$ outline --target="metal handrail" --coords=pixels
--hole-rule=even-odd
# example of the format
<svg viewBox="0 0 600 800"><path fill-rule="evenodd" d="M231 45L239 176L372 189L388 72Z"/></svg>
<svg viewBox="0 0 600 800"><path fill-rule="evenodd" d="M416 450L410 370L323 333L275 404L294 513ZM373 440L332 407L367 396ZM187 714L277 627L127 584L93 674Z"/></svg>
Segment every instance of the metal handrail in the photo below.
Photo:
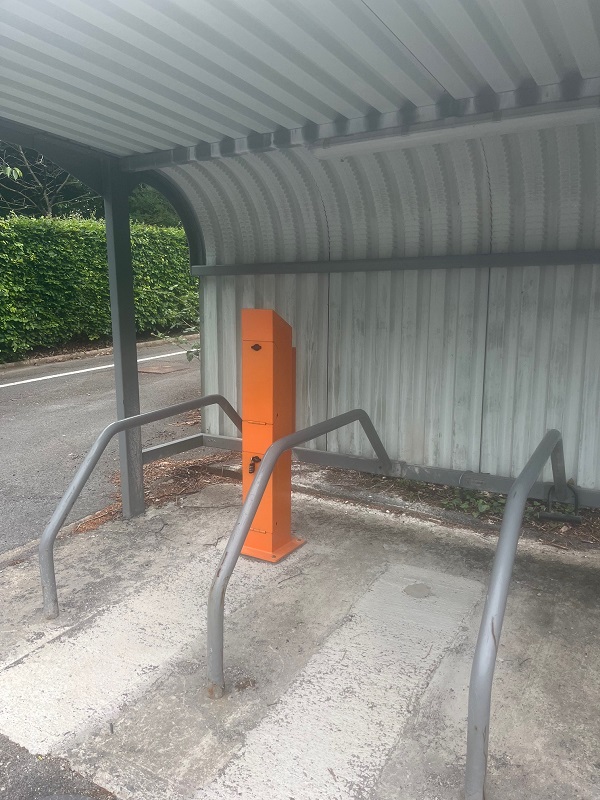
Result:
<svg viewBox="0 0 600 800"><path fill-rule="evenodd" d="M161 409L125 418L109 424L97 438L61 499L41 537L39 547L39 561L43 598L43 612L46 619L53 619L59 616L59 611L53 552L54 542L61 527L110 440L118 433L172 416L211 405L218 405L241 432L242 418L223 396L215 394L188 401Z"/></svg>
<svg viewBox="0 0 600 800"><path fill-rule="evenodd" d="M239 557L247 535L267 485L278 460L283 453L294 447L355 422L360 423L383 467L385 474L391 473L392 464L371 420L363 409L355 409L283 437L272 444L267 450L261 462L217 569L209 592L207 612L207 640L208 692L210 697L217 698L222 696L224 688L223 653L224 629L224 608L226 588Z"/></svg>
<svg viewBox="0 0 600 800"><path fill-rule="evenodd" d="M484 792L487 763L492 683L509 588L526 502L531 489L547 461L551 459L556 496L563 502L569 498L565 469L562 436L558 430L550 430L546 434L513 484L508 494L492 570L472 667L469 690L465 800L484 800Z"/></svg>

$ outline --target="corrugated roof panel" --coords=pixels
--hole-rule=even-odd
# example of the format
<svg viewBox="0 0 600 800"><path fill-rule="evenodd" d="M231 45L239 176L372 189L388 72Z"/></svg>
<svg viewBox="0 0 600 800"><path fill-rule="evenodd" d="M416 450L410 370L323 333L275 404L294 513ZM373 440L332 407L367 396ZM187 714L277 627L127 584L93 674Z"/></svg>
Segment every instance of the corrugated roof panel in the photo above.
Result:
<svg viewBox="0 0 600 800"><path fill-rule="evenodd" d="M396 245L392 256L404 255L415 258L423 249L423 239L421 217L419 206L419 198L414 171L407 156L396 153L383 153L376 155L387 177L386 186L388 190L392 207L395 241Z"/></svg>
<svg viewBox="0 0 600 800"><path fill-rule="evenodd" d="M134 92L120 90L117 95L111 82L96 81L92 84L87 76L66 67L55 59L47 58L40 54L33 58L28 50L12 42L10 63L0 62L0 76L13 77L16 69L24 91L28 92L31 85L59 103L66 94L82 108L88 108L90 117L96 120L108 119L128 122L141 132L146 131L163 130L172 143L196 142L199 129L196 122L161 106L159 102L148 103ZM205 130L209 140L215 141L220 137L215 131ZM6 37L0 36L0 44L6 46Z"/></svg>
<svg viewBox="0 0 600 800"><path fill-rule="evenodd" d="M369 5L374 12L395 36L404 43L411 52L421 63L425 64L432 75L449 94L457 98L465 98L474 96L480 88L480 82L473 71L468 69L454 56L448 57L447 41L431 23L419 4L409 0L399 4L392 5L386 0L369 0Z"/></svg>
<svg viewBox="0 0 600 800"><path fill-rule="evenodd" d="M191 84L195 91L218 92L222 103L234 112L247 114L253 109L262 115L261 124L274 123L290 127L301 124L306 117L321 121L330 118L332 108L312 93L311 88L323 91L307 78L308 87L289 80L290 64L270 46L268 39L257 41L236 19L232 19L207 2L185 7L159 2L132 0L124 7L106 4L107 15L128 42L138 43L142 55L149 48L157 68L164 71L177 69L177 79ZM260 130L250 125L250 129Z"/></svg>
<svg viewBox="0 0 600 800"><path fill-rule="evenodd" d="M122 40L112 34L107 22L100 27L89 22L99 13L91 9L85 11L85 20L74 14L63 17L50 2L44 4L45 14L38 7L29 8L22 2L16 2L10 11L3 11L3 25L7 26L10 36L32 50L32 60L37 59L37 50L63 63L66 69L89 75L90 82L101 80L108 81L118 95L121 88L129 89L151 100L159 100L161 104L220 132L220 136L243 136L262 124L264 130L273 129L273 111L267 118L262 115L259 95L257 90L254 107L250 107L242 87L237 90L238 102L227 102L220 89L221 79L215 66L210 72L202 70L197 62L202 62L201 56L196 56L195 62L184 61L183 68L177 71L171 64L182 61L176 49L164 49L163 56L167 61L153 55L159 46L149 41L138 44L139 35L136 28L122 27ZM296 125L304 119L299 114L294 117L282 116L280 124ZM190 70L198 74L190 76Z"/></svg>
<svg viewBox="0 0 600 800"><path fill-rule="evenodd" d="M98 115L98 125L108 120L108 124L121 127L123 131L135 134L140 142L144 136L162 142L161 149L166 149L165 144L169 147L184 135L185 131L174 129L172 119L163 114L145 117L137 112L130 106L125 109L101 97L99 93L92 95L76 86L72 80L69 85L64 81L52 79L52 98L47 92L48 76L33 72L22 66L18 68L2 67L3 87L7 92L12 91L22 93L22 86L26 84L29 95L35 98L44 98L45 102L55 105L58 98L63 109L74 108L82 115L83 111ZM140 125L143 125L143 132L140 132Z"/></svg>
<svg viewBox="0 0 600 800"><path fill-rule="evenodd" d="M597 75L598 61L598 52L600 48L599 31L595 24L600 21L597 7L596 11L596 23L591 10L596 3L591 4L585 0L570 0L566 3L561 0L555 0L556 6L558 12L573 54L580 72L584 78Z"/></svg>
<svg viewBox="0 0 600 800"><path fill-rule="evenodd" d="M5 97L3 101L2 115L3 119L34 127L39 126L41 120L46 126L43 130L51 130L54 134L67 138L73 142L80 143L100 150L109 151L116 156L124 156L131 152L130 147L121 144L113 138L99 136L95 131L91 132L87 129L81 134L69 119L68 124L61 121L56 121L52 118L38 113L25 102L13 103Z"/></svg>
<svg viewBox="0 0 600 800"><path fill-rule="evenodd" d="M600 76L599 9L593 0L505 0L260 0L171 0L45 0L15 0L1 12L0 31L3 59L0 65L0 103L20 96L26 105L32 87L37 93L38 105L22 111L12 106L11 118L60 135L73 123L77 141L86 141L115 154L136 153L206 142L303 127L307 123L344 125L344 119L368 126L371 111L395 114L408 100L418 108L427 107L433 116L441 112L435 105L445 92L455 98L472 98L482 92L514 90L526 81L555 86L578 67L584 78ZM134 140L126 145L116 136L93 137L97 128L109 132L109 126L123 127L122 135ZM45 114L41 95L61 113L58 117ZM3 92L1 80L5 68L11 94ZM65 89L73 86L73 103L65 103Z"/></svg>
<svg viewBox="0 0 600 800"><path fill-rule="evenodd" d="M89 111L81 107L80 102L73 102L72 93L65 93L59 105L44 91L30 87L27 101L22 100L22 83L5 78L3 84L5 108L20 108L25 106L29 112L49 121L54 120L68 128L72 126L74 131L84 135L89 129ZM124 143L125 149L140 145L147 148L165 149L171 146L172 139L161 137L147 130L141 132L126 119L100 118L96 124L95 134L105 133L108 141Z"/></svg>
<svg viewBox="0 0 600 800"><path fill-rule="evenodd" d="M539 85L545 85L559 82L562 77L562 71L559 64L553 62L552 56L540 30L536 26L532 15L531 2L528 10L525 0L490 0L490 4L504 29L534 81Z"/></svg>
<svg viewBox="0 0 600 800"><path fill-rule="evenodd" d="M261 10L260 4L207 3L199 10L197 30L207 44L206 56L214 58L213 47L221 48L215 57L229 70L234 69L254 84L257 76L263 82L265 90L275 99L288 105L293 97L294 107L303 117L318 121L328 120L340 114L348 117L361 116L366 111L364 102L352 93L344 83L332 80L327 71L317 67L310 57L311 48L315 46L314 39L307 42L308 52L304 53L297 39L300 29L294 30L291 36L282 36L273 25L273 16L282 14L272 7ZM303 68L304 78L301 85L297 79L299 65ZM265 22L269 26L270 35L265 36ZM155 7L162 3L154 2Z"/></svg>
<svg viewBox="0 0 600 800"><path fill-rule="evenodd" d="M481 4L462 2L458 0L423 0L423 4L428 7L428 16L432 22L454 40L456 48L465 53L485 83L497 92L508 91L517 87L519 81L518 69L512 62L503 44L494 34L493 29L482 10Z"/></svg>
<svg viewBox="0 0 600 800"><path fill-rule="evenodd" d="M371 74L370 83L386 86L391 102L387 108L378 108L379 111L393 110L401 105L397 100L398 94L418 106L427 105L435 102L440 92L440 85L404 45L402 41L398 40L362 0L302 0L301 9L312 16L316 24L324 27L335 42L333 52L340 51L347 60L349 54L353 54L354 72Z"/></svg>
<svg viewBox="0 0 600 800"><path fill-rule="evenodd" d="M251 14L255 29L267 30L280 41L282 49L293 54L294 61L306 71L328 86L334 87L341 97L351 93L351 102L361 109L361 114L345 115L349 117L365 114L373 107L381 111L388 111L399 107L405 99L401 84L393 87L391 93L389 87L382 90L381 81L372 63L364 58L361 64L361 48L356 53L342 37L334 38L320 14L320 6L312 4L313 14L307 14L302 3L274 3L267 0L255 0L250 4L240 0L236 0L236 11L247 19ZM363 21L369 11L363 3L354 3ZM429 77L429 93L436 82ZM404 52L409 59L412 51L409 46ZM346 13L351 4L342 5L342 11Z"/></svg>

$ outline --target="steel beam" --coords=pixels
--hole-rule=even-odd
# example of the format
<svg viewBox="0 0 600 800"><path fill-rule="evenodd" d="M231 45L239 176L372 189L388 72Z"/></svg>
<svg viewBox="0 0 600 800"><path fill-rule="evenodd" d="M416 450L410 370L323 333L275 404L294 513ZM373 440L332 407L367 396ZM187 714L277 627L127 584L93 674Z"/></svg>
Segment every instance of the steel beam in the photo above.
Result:
<svg viewBox="0 0 600 800"><path fill-rule="evenodd" d="M187 437L181 438L168 442L143 449L142 454L142 459L144 465L160 459L163 459L204 446L204 434L197 434Z"/></svg>
<svg viewBox="0 0 600 800"><path fill-rule="evenodd" d="M600 249L549 251L456 255L448 255L398 258L341 260L335 261L293 262L205 265L192 265L191 274L199 277L266 274L271 275L316 273L365 272L442 269L538 266L542 267L551 266L589 264L600 264Z"/></svg>
<svg viewBox="0 0 600 800"><path fill-rule="evenodd" d="M385 468L380 459L373 459L341 453L331 452L314 449L297 447L292 450L293 454L300 462L326 467L349 470L378 475L386 475L390 477L398 477L405 466L404 462L391 462Z"/></svg>
<svg viewBox="0 0 600 800"><path fill-rule="evenodd" d="M241 438L221 436L204 433L204 446L210 448L223 449L238 452L242 452L242 442Z"/></svg>
<svg viewBox="0 0 600 800"><path fill-rule="evenodd" d="M115 372L117 415L119 420L139 414L140 409L133 282L128 201L130 180L120 172L116 161L112 159L105 162L103 174L103 191L105 207L107 250ZM143 512L145 507L144 501L141 432L139 427L122 431L119 436L120 469L123 516L128 519Z"/></svg>

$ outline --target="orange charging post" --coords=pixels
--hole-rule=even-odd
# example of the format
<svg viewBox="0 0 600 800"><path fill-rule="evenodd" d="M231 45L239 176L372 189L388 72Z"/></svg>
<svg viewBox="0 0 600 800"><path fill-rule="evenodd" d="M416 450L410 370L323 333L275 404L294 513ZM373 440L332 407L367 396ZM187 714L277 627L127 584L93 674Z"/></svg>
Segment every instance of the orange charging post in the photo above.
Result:
<svg viewBox="0 0 600 800"><path fill-rule="evenodd" d="M273 442L295 431L295 351L292 345L292 328L272 310L254 309L242 309L242 457L243 495L245 499L265 452ZM242 554L273 562L277 562L303 544L304 540L294 538L291 533L291 451L280 456L256 514L242 550Z"/></svg>

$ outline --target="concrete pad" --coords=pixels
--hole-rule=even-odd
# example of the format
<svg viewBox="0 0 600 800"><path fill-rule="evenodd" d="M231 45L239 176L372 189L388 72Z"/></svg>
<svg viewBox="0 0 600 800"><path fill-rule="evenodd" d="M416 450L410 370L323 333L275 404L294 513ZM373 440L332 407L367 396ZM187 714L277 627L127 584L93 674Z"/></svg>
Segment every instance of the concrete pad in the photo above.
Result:
<svg viewBox="0 0 600 800"><path fill-rule="evenodd" d="M208 800L227 800L238 795L276 800L351 797L359 786L365 796L376 784L378 776L409 717L413 701L427 683L434 668L459 631L460 624L483 593L481 584L466 579L446 577L436 572L401 566L390 567L357 603L344 623L331 635L266 718L249 733L240 756L209 787L196 796Z"/></svg>
<svg viewBox="0 0 600 800"><path fill-rule="evenodd" d="M239 486L213 486L175 506L151 511L138 520L110 524L91 535L65 537L57 551L62 617L50 625L41 619L37 567L28 550L12 556L1 577L3 663L0 667L0 731L33 749L64 756L75 769L125 800L196 800L200 798L371 798L375 800L460 800L464 773L466 704L470 663L495 541L482 536L339 503L295 497L294 528L308 543L278 566L242 559L231 580L227 604L225 665L228 694L220 701L209 701L205 691L205 601L212 573L239 509ZM492 712L488 799L527 797L535 800L598 799L600 725L596 711L600 694L599 591L600 562L597 555L556 554L524 542L520 549L500 649Z"/></svg>

